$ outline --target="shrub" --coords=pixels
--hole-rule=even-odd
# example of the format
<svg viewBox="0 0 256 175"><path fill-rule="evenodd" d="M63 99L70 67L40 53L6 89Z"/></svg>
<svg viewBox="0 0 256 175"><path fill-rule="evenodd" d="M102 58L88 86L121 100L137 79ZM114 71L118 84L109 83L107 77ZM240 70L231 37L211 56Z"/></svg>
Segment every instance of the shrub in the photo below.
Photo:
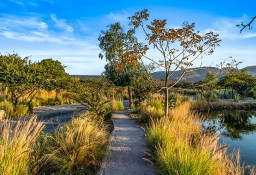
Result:
<svg viewBox="0 0 256 175"><path fill-rule="evenodd" d="M43 124L40 122L36 122L36 117L32 117L29 121L18 121L15 123L9 120L3 122L0 126L0 137L1 135L0 144L0 174L7 175L24 175L31 174L30 171L31 160L30 157L31 149L43 128Z"/></svg>
<svg viewBox="0 0 256 175"><path fill-rule="evenodd" d="M14 108L13 104L9 102L5 101L1 102L0 103L0 109L4 110L6 114L6 118L18 117L22 117L29 113L29 107L25 105L21 104L18 104L16 107L16 111Z"/></svg>
<svg viewBox="0 0 256 175"><path fill-rule="evenodd" d="M29 107L21 104L19 104L20 105L17 105L15 113L14 111L14 116L17 117L22 117L26 115L26 113L27 115L29 111Z"/></svg>
<svg viewBox="0 0 256 175"><path fill-rule="evenodd" d="M55 98L49 98L45 101L44 105L49 106L47 105L54 106L55 104Z"/></svg>
<svg viewBox="0 0 256 175"><path fill-rule="evenodd" d="M38 165L39 167L38 169L40 173L48 173L69 174L90 173L95 172L99 165L105 153L106 149L107 140L108 136L105 130L105 127L101 125L95 120L95 116L91 116L91 114L84 114L77 118L73 119L70 123L65 124L65 125L60 127L51 137L48 136L46 140L42 141L40 147L42 154L42 158L37 158L40 160Z"/></svg>
<svg viewBox="0 0 256 175"><path fill-rule="evenodd" d="M178 94L169 94L168 99L169 108L173 108L181 104L183 100L181 96Z"/></svg>
<svg viewBox="0 0 256 175"><path fill-rule="evenodd" d="M14 115L14 108L12 104L6 101L2 101L4 102L0 102L0 109L4 110L6 114L6 117L9 117Z"/></svg>
<svg viewBox="0 0 256 175"><path fill-rule="evenodd" d="M120 100L112 99L111 101L111 105L112 111L117 111L124 110L124 105L122 100Z"/></svg>

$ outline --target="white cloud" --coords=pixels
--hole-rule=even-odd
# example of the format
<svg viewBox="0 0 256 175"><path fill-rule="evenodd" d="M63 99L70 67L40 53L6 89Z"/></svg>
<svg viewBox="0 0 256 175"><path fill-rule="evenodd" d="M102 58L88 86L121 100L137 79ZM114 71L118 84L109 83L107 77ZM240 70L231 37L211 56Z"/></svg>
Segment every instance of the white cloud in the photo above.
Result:
<svg viewBox="0 0 256 175"><path fill-rule="evenodd" d="M58 28L66 30L68 32L73 32L74 31L73 27L72 27L69 25L67 23L65 19L57 19L57 18L55 14L53 14L50 16L51 18L55 23L55 24Z"/></svg>
<svg viewBox="0 0 256 175"><path fill-rule="evenodd" d="M12 2L16 4L17 5L22 6L29 5L33 6L37 6L39 5L35 2L27 0L9 0L7 1Z"/></svg>
<svg viewBox="0 0 256 175"><path fill-rule="evenodd" d="M35 17L24 17L8 16L4 16L0 18L0 31L1 29L12 30L19 30L23 28L28 28L43 29L47 29L48 27L48 26L42 19Z"/></svg>

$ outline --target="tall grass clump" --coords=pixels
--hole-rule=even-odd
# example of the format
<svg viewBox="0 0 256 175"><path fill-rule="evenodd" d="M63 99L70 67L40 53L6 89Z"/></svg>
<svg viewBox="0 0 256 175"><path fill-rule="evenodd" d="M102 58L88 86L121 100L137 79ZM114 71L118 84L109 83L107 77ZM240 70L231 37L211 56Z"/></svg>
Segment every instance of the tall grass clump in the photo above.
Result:
<svg viewBox="0 0 256 175"><path fill-rule="evenodd" d="M202 134L198 116L190 111L190 102L186 102L181 105L171 110L169 117L153 118L149 127L147 136L149 144L154 152L157 167L159 174L168 175L219 175L235 175L244 174L245 170L245 167L240 165L239 153L228 155L226 151L226 146L222 146L218 145L219 134L211 135Z"/></svg>
<svg viewBox="0 0 256 175"><path fill-rule="evenodd" d="M112 111L117 111L124 110L124 105L122 100L120 100L112 99L111 101L111 105Z"/></svg>
<svg viewBox="0 0 256 175"><path fill-rule="evenodd" d="M38 172L42 173L69 174L91 174L95 173L105 153L107 147L108 135L106 131L104 126L100 125L91 114L83 114L83 115L75 119L56 130L53 135L47 137L41 141L38 147L41 153L36 155L39 155L38 160Z"/></svg>
<svg viewBox="0 0 256 175"><path fill-rule="evenodd" d="M157 98L153 98L147 101L142 102L141 105L142 110L145 116L146 115L147 117L156 118L161 118L164 114L164 108L162 100Z"/></svg>
<svg viewBox="0 0 256 175"><path fill-rule="evenodd" d="M31 165L32 163L30 157L31 153L31 149L35 143L36 140L43 128L43 124L36 121L36 117L32 117L29 121L21 121L13 122L9 120L3 121L0 125L0 175L25 175L30 174Z"/></svg>

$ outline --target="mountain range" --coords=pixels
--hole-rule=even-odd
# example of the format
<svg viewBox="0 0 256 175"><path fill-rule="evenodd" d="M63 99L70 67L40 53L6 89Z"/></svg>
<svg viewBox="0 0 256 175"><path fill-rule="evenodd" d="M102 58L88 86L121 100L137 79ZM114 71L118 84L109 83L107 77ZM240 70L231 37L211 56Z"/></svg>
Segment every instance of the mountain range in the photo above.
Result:
<svg viewBox="0 0 256 175"><path fill-rule="evenodd" d="M197 82L205 78L207 74L207 72L214 72L218 74L221 70L219 68L215 67L201 67L199 68L191 68L187 70L182 79L183 81L196 82ZM165 72L163 71L158 71L151 74L154 79L164 80L165 78ZM82 79L95 78L97 78L101 76L99 75L71 75L74 77L78 77ZM176 80L181 76L183 72L181 70L174 72L174 73L170 78L171 81L175 81ZM256 66L248 66L243 69L245 69L252 75L256 77Z"/></svg>

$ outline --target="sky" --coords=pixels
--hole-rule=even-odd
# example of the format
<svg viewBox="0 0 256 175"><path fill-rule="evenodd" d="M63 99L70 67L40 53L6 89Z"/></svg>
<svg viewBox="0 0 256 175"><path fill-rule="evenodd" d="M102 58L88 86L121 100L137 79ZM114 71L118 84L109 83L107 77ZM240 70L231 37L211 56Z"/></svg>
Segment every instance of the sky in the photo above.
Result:
<svg viewBox="0 0 256 175"><path fill-rule="evenodd" d="M31 61L39 61L46 58L52 58L61 62L66 66L66 71L70 74L75 75L99 75L104 71L105 59L101 60L98 56L101 51L98 45L98 38L102 30L107 30L106 26L112 23L119 22L128 30L128 17L141 10L149 9L150 19L167 19L168 27L180 27L185 20L190 23L195 22L196 26L196 30L203 32L212 31L220 35L221 45L215 51L213 55L204 58L203 65L208 66L214 66L224 60L232 58L242 62L241 67L256 65L256 20L251 30L245 29L241 34L239 28L235 25L243 22L249 22L252 17L256 15L256 1L252 0L216 0L212 1L192 0L131 0L127 1L107 0L38 0L0 0L0 54L17 53L23 57L30 56ZM144 41L144 36L138 32L137 36L140 41ZM149 53L153 56L156 54L154 50ZM194 66L198 66L196 62Z"/></svg>

